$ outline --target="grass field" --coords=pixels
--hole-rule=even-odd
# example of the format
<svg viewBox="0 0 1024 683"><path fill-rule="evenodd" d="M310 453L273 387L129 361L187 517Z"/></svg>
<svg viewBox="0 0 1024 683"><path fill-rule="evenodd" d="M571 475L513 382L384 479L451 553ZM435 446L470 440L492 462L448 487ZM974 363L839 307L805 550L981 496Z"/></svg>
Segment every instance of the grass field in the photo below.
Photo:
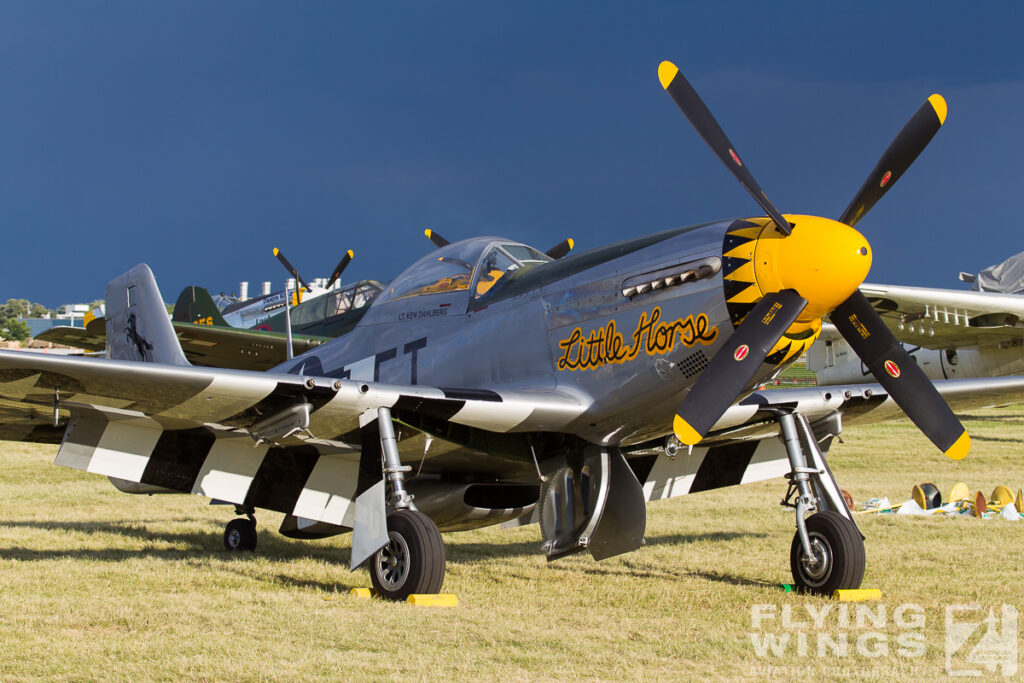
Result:
<svg viewBox="0 0 1024 683"><path fill-rule="evenodd" d="M843 620L838 605L828 600L783 593L778 584L789 581L788 554L794 528L792 513L776 506L786 487L781 480L651 504L645 549L600 563L578 555L548 565L540 554L537 528L446 534L449 563L445 591L458 594L458 608L436 609L350 598L348 589L370 585L366 572L348 573L348 537L299 543L275 535L281 516L262 512L259 552L240 556L224 552L220 535L233 510L190 496L133 497L116 492L105 479L50 465L56 448L3 442L0 506L0 677L4 679L441 679L469 680L771 678L852 676L865 679L945 677L945 609L957 603L1022 607L1024 521L860 516L869 558L864 586L881 588L884 600L870 605L871 615L851 607ZM858 502L879 494L905 501L913 484L930 479L945 493L959 479L988 494L997 484L1024 487L1024 409L1013 407L974 412L964 421L973 434L973 454L960 464L947 460L905 422L850 429L830 454L833 471ZM758 656L754 643L767 637L790 638L783 652ZM980 630L957 654L956 665L980 638ZM752 613L772 615L754 627ZM849 642L845 654L827 644ZM818 633L829 639L818 653Z"/></svg>

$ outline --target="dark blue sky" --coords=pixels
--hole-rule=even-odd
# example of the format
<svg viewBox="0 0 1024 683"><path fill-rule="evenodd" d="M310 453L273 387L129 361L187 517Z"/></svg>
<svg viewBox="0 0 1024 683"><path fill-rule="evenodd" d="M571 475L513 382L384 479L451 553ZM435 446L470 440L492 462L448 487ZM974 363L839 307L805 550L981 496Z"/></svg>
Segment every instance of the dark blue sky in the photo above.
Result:
<svg viewBox="0 0 1024 683"><path fill-rule="evenodd" d="M452 239L496 233L545 248L570 235L581 249L678 225L759 213L758 208L700 140L658 84L657 65L664 58L675 60L707 102L768 194L783 211L837 217L899 129L931 92L941 92L950 104L947 123L909 172L858 226L876 248L870 282L956 287L958 270L977 270L1024 249L1017 202L1022 190L1024 70L1019 3L858 3L844 10L822 3L423 3L7 2L0 6L0 210L7 254L0 272L0 300L25 297L50 306L102 297L106 281L143 260L151 265L168 301L189 283L234 292L239 281L284 280L270 249L278 245L307 278L327 275L346 248L357 254L345 277L389 279L431 248L421 233L428 226Z"/></svg>

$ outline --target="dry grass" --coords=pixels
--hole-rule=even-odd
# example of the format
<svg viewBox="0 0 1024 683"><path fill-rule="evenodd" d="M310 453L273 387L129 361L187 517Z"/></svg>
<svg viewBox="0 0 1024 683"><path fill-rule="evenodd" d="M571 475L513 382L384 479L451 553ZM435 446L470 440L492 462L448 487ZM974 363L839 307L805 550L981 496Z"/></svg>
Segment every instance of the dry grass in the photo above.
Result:
<svg viewBox="0 0 1024 683"><path fill-rule="evenodd" d="M1024 521L861 516L869 556L865 586L882 588L886 626L842 627L834 610L820 632L851 641L847 656L818 656L814 628L787 628L778 617L752 629L752 608L791 609L794 620L808 621L806 609L838 608L827 600L784 594L778 584L789 581L788 553L793 531L792 513L776 508L785 483L776 481L653 504L649 509L648 545L640 551L599 563L578 555L548 565L540 555L537 528L446 534L450 565L445 590L459 595L458 609L430 609L351 598L349 588L370 585L366 572L347 572L347 538L305 543L277 537L278 514L261 513L260 551L239 557L222 551L221 533L233 511L189 496L134 497L117 493L104 479L49 465L56 449L5 442L0 510L0 679L379 679L630 679L835 677L844 673L867 679L944 675L943 622L945 606L959 602L1022 607L1020 551ZM915 483L931 479L945 492L959 479L988 494L995 485L1024 486L1024 463L1018 441L1024 430L1024 408L977 411L966 422L974 437L974 453L962 464L948 461L905 423L851 429L831 453L833 470L858 501L878 494L904 501ZM921 605L926 620L924 656L903 658L896 650L901 631L892 614L903 602ZM757 657L750 632L793 636L784 656ZM857 652L856 639L869 631L881 634L890 650L886 657ZM801 629L810 637L808 654L800 657L794 642Z"/></svg>

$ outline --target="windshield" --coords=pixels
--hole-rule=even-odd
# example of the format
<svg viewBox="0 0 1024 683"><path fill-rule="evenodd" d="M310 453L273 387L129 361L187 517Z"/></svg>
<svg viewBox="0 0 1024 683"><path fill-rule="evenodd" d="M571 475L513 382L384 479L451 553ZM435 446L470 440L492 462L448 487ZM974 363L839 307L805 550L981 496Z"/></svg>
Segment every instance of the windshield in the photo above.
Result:
<svg viewBox="0 0 1024 683"><path fill-rule="evenodd" d="M492 296L524 273L539 265L553 261L550 257L526 245L506 243L492 246L487 252L482 261L474 290L474 298L481 299Z"/></svg>

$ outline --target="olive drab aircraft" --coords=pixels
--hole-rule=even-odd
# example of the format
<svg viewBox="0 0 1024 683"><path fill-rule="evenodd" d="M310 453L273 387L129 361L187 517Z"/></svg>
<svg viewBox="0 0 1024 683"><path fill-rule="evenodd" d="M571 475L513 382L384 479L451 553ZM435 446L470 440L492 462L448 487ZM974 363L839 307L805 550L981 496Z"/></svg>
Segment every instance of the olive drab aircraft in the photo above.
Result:
<svg viewBox="0 0 1024 683"><path fill-rule="evenodd" d="M363 280L334 289L334 285L354 256L351 249L343 256L326 282L307 283L278 248L273 253L295 280L297 287L292 291L282 291L243 301L234 301L222 310L204 287L190 286L182 290L175 304L172 322L186 358L194 365L251 370L268 370L285 360L306 351L350 330L367 310L368 305L384 286L376 280ZM55 326L36 335L37 340L69 345L89 351L103 351L106 347L105 319L95 311L87 317L85 327Z"/></svg>
<svg viewBox="0 0 1024 683"><path fill-rule="evenodd" d="M556 259L525 244L499 237L433 241L439 246L403 271L378 295L353 330L264 372L192 367L183 355L148 266L140 265L111 281L106 292L107 360L0 352L0 402L5 438L60 443L55 463L109 477L123 492L193 493L235 505L239 517L227 524L223 542L230 549L255 549L257 509L284 512L280 532L292 538L320 538L351 531L351 569L366 565L378 594L391 600L440 590L447 554L440 533L501 523L539 523L542 551L549 560L585 550L598 560L638 549L644 540L647 501L785 476L796 528L789 559L795 582L805 591L824 593L860 585L865 561L863 542L824 456L844 423L896 418L902 409L940 450L955 459L966 455L970 439L942 397L964 407L1003 401L1024 391L1022 378L928 382L857 289L869 271L872 250L855 226L908 168L944 121L945 103L931 96L896 138L839 220L778 212L704 104L677 68L667 61L658 68L661 84L708 144L768 215L666 230ZM811 345L828 315L882 384L750 393Z"/></svg>

